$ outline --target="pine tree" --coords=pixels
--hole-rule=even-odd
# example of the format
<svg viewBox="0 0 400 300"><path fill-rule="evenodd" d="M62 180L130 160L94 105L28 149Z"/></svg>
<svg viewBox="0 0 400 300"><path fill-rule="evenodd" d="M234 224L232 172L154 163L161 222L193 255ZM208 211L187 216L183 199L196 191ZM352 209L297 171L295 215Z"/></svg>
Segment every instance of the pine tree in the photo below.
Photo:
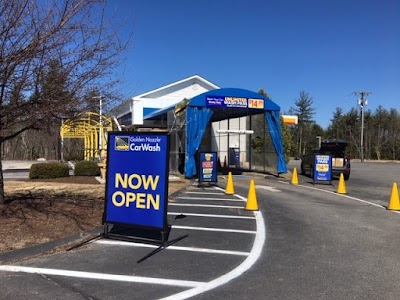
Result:
<svg viewBox="0 0 400 300"><path fill-rule="evenodd" d="M294 109L294 113L298 116L297 135L298 147L299 155L304 154L306 145L311 141L310 132L311 125L313 122L313 116L316 110L312 107L313 103L313 99L306 91L301 91L298 98L295 102L296 107Z"/></svg>

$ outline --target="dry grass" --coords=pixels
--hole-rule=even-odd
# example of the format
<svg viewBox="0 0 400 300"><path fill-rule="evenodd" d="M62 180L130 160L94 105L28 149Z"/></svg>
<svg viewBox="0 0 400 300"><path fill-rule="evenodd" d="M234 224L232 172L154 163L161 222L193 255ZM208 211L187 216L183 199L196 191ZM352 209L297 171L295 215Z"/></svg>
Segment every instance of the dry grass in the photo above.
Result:
<svg viewBox="0 0 400 300"><path fill-rule="evenodd" d="M5 181L6 204L0 205L0 253L42 243L81 232L102 225L102 219L104 208L105 186L99 183L92 177L72 177L54 180L40 181L25 180L21 181ZM169 195L189 185L188 179L169 182Z"/></svg>

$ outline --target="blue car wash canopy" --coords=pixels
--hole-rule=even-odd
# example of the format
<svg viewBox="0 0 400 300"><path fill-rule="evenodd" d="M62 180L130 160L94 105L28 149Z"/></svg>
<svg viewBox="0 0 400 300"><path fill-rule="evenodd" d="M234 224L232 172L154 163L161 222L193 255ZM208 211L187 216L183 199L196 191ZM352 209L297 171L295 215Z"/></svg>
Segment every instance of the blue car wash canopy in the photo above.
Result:
<svg viewBox="0 0 400 300"><path fill-rule="evenodd" d="M263 113L265 113L267 128L270 134L271 140L278 157L277 164L277 174L287 173L282 137L280 115L280 107L268 98L257 93L243 89L231 88L210 90L191 99L186 110L186 146L185 169L185 176L190 178L197 174L195 159L196 152L199 148L208 123L227 119L240 117Z"/></svg>

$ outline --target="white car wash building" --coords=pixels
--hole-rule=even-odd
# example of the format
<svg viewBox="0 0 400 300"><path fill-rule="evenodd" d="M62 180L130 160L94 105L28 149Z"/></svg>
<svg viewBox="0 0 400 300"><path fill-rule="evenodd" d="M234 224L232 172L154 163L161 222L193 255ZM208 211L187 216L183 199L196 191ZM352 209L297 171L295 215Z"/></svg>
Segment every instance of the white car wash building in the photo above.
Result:
<svg viewBox="0 0 400 300"><path fill-rule="evenodd" d="M217 153L220 164L221 170L251 170L265 172L273 172L278 174L287 172L283 149L280 122L280 107L269 99L257 93L242 89L230 88L221 88L198 75L194 75L142 94L135 96L130 100L112 110L113 115L124 130L149 131L170 131L170 172L184 174L188 179L197 175L197 156L200 151L212 151Z"/></svg>

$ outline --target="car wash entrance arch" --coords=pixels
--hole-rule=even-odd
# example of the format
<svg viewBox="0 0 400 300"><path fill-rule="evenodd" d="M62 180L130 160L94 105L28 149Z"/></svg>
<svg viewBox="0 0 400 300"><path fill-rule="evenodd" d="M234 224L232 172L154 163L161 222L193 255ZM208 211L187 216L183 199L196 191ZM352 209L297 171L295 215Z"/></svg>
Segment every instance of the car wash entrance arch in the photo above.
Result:
<svg viewBox="0 0 400 300"><path fill-rule="evenodd" d="M107 132L112 130L112 121L105 116L92 112L85 112L78 115L74 118L69 119L64 122L60 128L61 146L61 159L64 159L63 155L64 139L83 139L83 152L84 160L100 160L101 151L106 149L107 139Z"/></svg>
<svg viewBox="0 0 400 300"><path fill-rule="evenodd" d="M262 129L263 134L258 133L254 138L254 134L247 139L245 151L248 156L252 151L257 152L261 155L264 155L266 150L265 145L266 132L269 133L270 143L274 150L276 159L274 162L276 174L287 173L287 169L284 154L282 139L280 113L280 107L268 98L257 93L242 89L229 88L225 89L218 89L209 91L192 98L187 105L185 117L186 135L184 149L185 156L184 173L187 178L192 178L198 174L196 161L197 153L201 150L209 151L214 149L205 149L212 147L212 143L203 141L209 139L215 129L207 125L224 120L228 120L228 124L225 132L230 135L229 120L242 117L247 117L244 126L246 130L238 130L237 134L245 133L247 129L251 130L254 125L259 133ZM260 124L253 124L252 120L254 115L261 115L263 128L260 128ZM228 149L224 158L220 157L220 161L224 161L231 150L239 147L231 147L228 140ZM207 129L212 131L206 134ZM264 159L264 171L266 161ZM220 154L222 149L218 149ZM238 158L240 160L240 152Z"/></svg>

